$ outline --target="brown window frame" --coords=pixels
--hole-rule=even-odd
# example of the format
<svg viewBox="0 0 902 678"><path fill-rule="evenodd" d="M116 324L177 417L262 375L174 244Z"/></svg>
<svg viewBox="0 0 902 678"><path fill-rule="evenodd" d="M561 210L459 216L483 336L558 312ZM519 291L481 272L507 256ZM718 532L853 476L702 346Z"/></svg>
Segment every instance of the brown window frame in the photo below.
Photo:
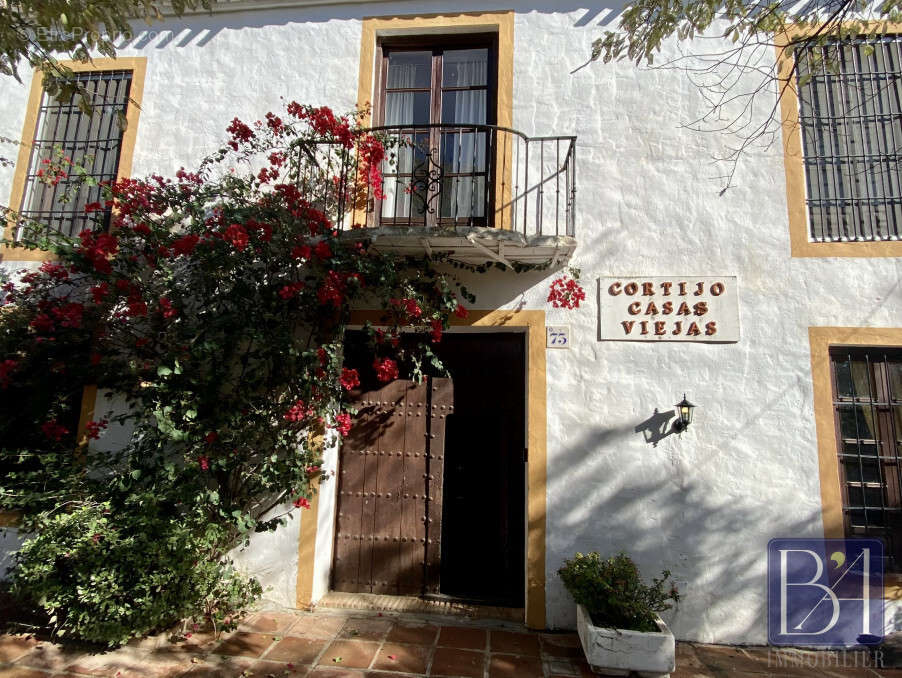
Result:
<svg viewBox="0 0 902 678"><path fill-rule="evenodd" d="M388 55L393 52L404 51L432 51L432 69L430 85L431 104L429 126L442 125L441 103L443 91L479 89L474 87L458 88L443 88L442 83L442 56L445 51L460 49L488 49L488 68L486 90L486 126L492 127L497 125L498 115L498 77L499 55L498 34L494 32L479 32L456 35L406 36L384 38L377 41L375 59L376 66L375 99L372 118L375 127L384 126L385 113ZM497 135L487 134L485 155L488 165L485 177L486 204L484 217L459 217L452 219L426 214L426 227L447 226L492 226L492 219L495 209L495 147ZM372 211L372 225L414 225L419 222L409 217L383 217L378 205ZM439 149L441 135L437 127L432 127L430 133L430 149ZM431 202L437 197L431 188L427 202Z"/></svg>
<svg viewBox="0 0 902 678"><path fill-rule="evenodd" d="M902 363L902 348L879 346L856 346L852 347L831 347L829 353L830 372L837 459L840 484L844 533L847 538L878 537L885 543L885 570L895 572L902 572L902 454L899 450L902 433L894 419L894 408L902 409L902 392L893 397L889 365L896 362ZM854 381L852 396L840 394L837 365L849 359L865 361L870 392L866 395L854 393ZM856 428L856 437L843 436L842 409L865 407L870 410L874 438L861 437L858 416L853 416ZM868 490L879 490L880 506L873 505L868 499ZM883 513L883 524L869 522L868 511ZM849 464L853 465L857 462L857 479L850 478L847 472ZM866 465L876 472L876 480L867 480ZM860 490L860 497L851 497L854 490ZM873 449L867 454L861 450L866 446ZM863 525L854 515L864 516ZM850 445L854 446L854 451L848 451Z"/></svg>

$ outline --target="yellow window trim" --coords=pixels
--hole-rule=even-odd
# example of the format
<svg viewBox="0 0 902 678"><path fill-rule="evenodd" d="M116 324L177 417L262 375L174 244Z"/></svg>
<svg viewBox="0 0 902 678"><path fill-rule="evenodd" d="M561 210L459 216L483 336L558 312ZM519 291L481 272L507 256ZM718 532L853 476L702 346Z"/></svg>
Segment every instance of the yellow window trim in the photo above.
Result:
<svg viewBox="0 0 902 678"><path fill-rule="evenodd" d="M812 242L809 237L809 225L806 198L807 194L799 120L799 102L795 79L792 74L795 58L786 56L785 48L792 41L815 33L818 27L792 27L775 39L778 64L778 86L782 94L780 105L790 238L791 257L902 257L902 241L858 242ZM887 22L863 22L867 30L885 34L902 34L902 24Z"/></svg>
<svg viewBox="0 0 902 678"><path fill-rule="evenodd" d="M538 310L471 310L467 319L452 319L453 326L492 327L503 328L522 327L527 329L527 443L529 454L527 465L526 598L525 622L529 628L545 629L546 611L545 597L547 446L545 323L545 312ZM319 504L315 494L310 509L302 514L297 582L297 604L299 608L309 607L312 602L315 548L317 536L317 515ZM383 313L376 311L357 311L352 313L351 324L362 324L368 320L378 323Z"/></svg>
<svg viewBox="0 0 902 678"><path fill-rule="evenodd" d="M362 24L357 104L359 110L367 109L375 99L377 42L381 37L415 35L448 35L478 32L496 32L498 41L497 65L496 124L501 127L513 128L513 50L514 10L504 10L473 13L380 17L368 17L363 19ZM506 176L497 175L495 179L495 193L498 205L507 205L511 198L510 173L512 148L507 149L507 159L501 143L496 150L496 167L507 167ZM365 223L365 214L355 212L353 223ZM511 229L511 223L505 224L503 211L500 215L500 228ZM364 120L365 125L371 124L372 116Z"/></svg>
<svg viewBox="0 0 902 678"><path fill-rule="evenodd" d="M841 485L832 390L830 351L831 347L854 346L902 346L902 328L813 327L809 327L809 332L815 420L817 441L824 537L841 539L845 537L842 503ZM902 575L892 574L885 577L884 596L889 599L902 599Z"/></svg>
<svg viewBox="0 0 902 678"><path fill-rule="evenodd" d="M118 70L131 70L133 74L130 90L130 101L126 111L127 128L124 132L120 152L117 180L130 176L147 63L147 57L128 58L97 58L90 62L63 61L59 62L74 72L88 72ZM10 198L9 205L14 211L21 209L27 174L31 157L32 143L35 137L40 105L43 94L43 75L40 70L35 70L32 80ZM52 259L53 253L2 246L0 250L0 258L18 261L42 261ZM5 237L12 238L14 223L10 222L5 227Z"/></svg>

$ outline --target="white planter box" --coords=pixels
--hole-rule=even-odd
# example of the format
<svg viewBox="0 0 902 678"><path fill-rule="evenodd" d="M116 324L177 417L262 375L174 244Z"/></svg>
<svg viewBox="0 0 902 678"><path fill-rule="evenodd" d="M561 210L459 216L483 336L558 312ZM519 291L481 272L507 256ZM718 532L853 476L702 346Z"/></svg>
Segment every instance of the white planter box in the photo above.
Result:
<svg viewBox="0 0 902 678"><path fill-rule="evenodd" d="M675 640L669 629L659 617L656 619L660 632L643 632L619 629L613 629L593 626L589 615L582 605L577 605L578 632L585 655L592 669L598 673L615 676L626 676L633 670L642 678L666 678L675 668Z"/></svg>

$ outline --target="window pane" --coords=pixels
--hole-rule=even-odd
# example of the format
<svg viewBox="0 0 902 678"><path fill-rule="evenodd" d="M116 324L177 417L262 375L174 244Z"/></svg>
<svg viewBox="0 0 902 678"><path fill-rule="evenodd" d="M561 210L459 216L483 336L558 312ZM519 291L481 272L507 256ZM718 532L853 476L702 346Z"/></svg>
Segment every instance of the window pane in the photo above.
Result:
<svg viewBox="0 0 902 678"><path fill-rule="evenodd" d="M445 178L442 182L441 211L441 218L459 219L478 218L485 216L485 181L483 176L469 176Z"/></svg>
<svg viewBox="0 0 902 678"><path fill-rule="evenodd" d="M862 357L841 356L843 357L835 359L834 365L838 397L843 398L876 399L876 388L869 370L868 362Z"/></svg>
<svg viewBox="0 0 902 678"><path fill-rule="evenodd" d="M461 125L472 124L477 125L486 124L486 90L474 90L470 91L443 91L442 96L442 123L447 124Z"/></svg>
<svg viewBox="0 0 902 678"><path fill-rule="evenodd" d="M876 434L873 418L874 414L872 407L868 406L850 405L839 405L839 412L841 434L843 438L849 438L853 439L858 438L868 440L878 440L879 438Z"/></svg>
<svg viewBox="0 0 902 678"><path fill-rule="evenodd" d="M457 132L442 134L442 170L446 173L459 173L484 172L486 167L486 134L482 132Z"/></svg>
<svg viewBox="0 0 902 678"><path fill-rule="evenodd" d="M442 87L458 87L481 86L487 85L488 56L488 49L446 50L443 54L443 68Z"/></svg>
<svg viewBox="0 0 902 678"><path fill-rule="evenodd" d="M427 89L431 87L432 56L431 52L424 51L416 52L391 52L388 57L388 67L386 89L423 88Z"/></svg>
<svg viewBox="0 0 902 678"><path fill-rule="evenodd" d="M431 96L428 92L387 92L385 107L385 124L390 126L401 125L424 125L430 123L430 114Z"/></svg>

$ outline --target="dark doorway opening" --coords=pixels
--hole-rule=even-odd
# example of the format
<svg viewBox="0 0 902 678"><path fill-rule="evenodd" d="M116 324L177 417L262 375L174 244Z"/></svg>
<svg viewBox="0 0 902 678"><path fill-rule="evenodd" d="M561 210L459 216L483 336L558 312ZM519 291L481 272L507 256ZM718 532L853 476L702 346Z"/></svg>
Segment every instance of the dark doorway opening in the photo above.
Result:
<svg viewBox="0 0 902 678"><path fill-rule="evenodd" d="M525 535L525 411L526 405L525 334L519 333L445 334L435 350L452 376L455 387L455 410L447 422L442 536L441 589L443 594L490 604L520 607L524 605Z"/></svg>
<svg viewBox="0 0 902 678"><path fill-rule="evenodd" d="M441 519L440 595L487 605L523 607L525 593L526 455L526 336L522 333L504 332L480 333L447 333L431 348L439 356L453 381L454 411L447 417ZM364 336L363 332L347 332L345 364L358 368L364 381L372 371L363 357L368 354L362 347ZM404 344L422 338L405 334Z"/></svg>

